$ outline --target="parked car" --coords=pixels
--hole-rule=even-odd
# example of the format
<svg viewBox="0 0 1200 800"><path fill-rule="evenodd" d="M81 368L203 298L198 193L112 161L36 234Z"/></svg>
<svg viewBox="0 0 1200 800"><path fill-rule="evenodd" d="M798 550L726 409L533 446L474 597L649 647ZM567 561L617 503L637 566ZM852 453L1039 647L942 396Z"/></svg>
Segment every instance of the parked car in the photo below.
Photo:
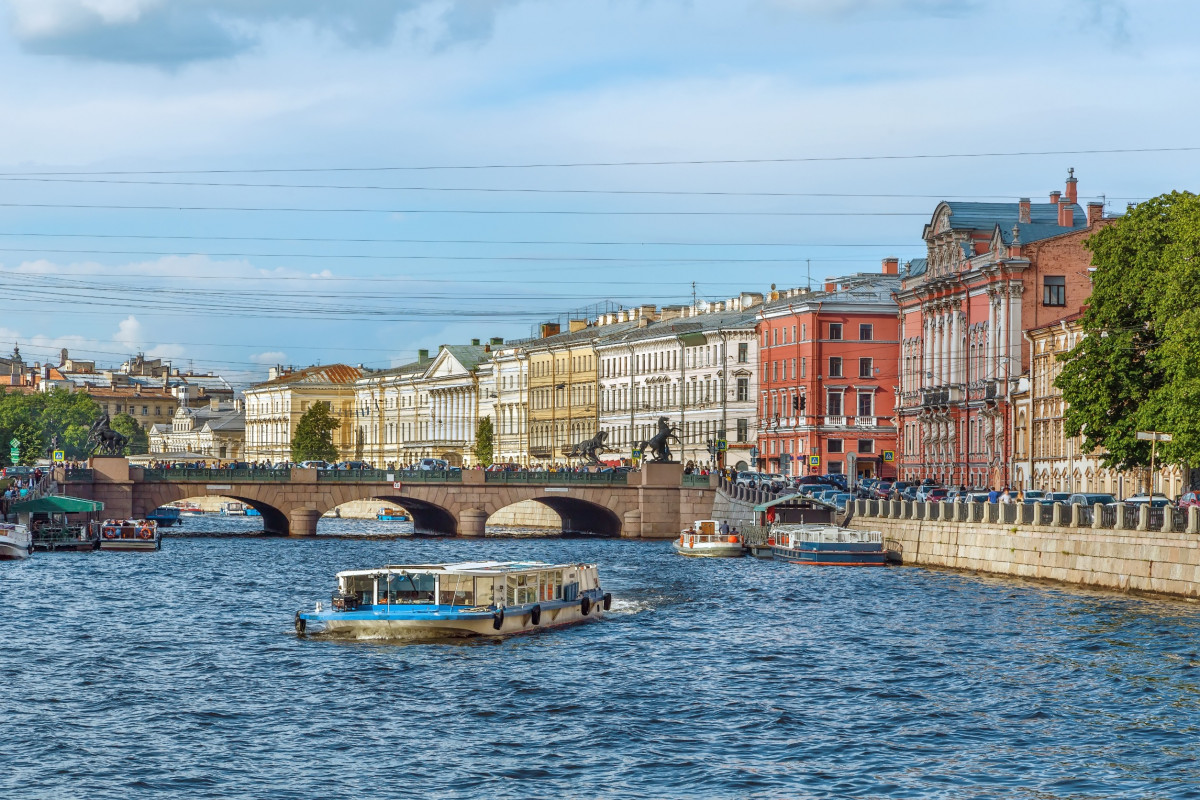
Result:
<svg viewBox="0 0 1200 800"><path fill-rule="evenodd" d="M892 491L898 498L903 492L903 491L913 485L909 482L903 481L894 481L891 486Z"/></svg>
<svg viewBox="0 0 1200 800"><path fill-rule="evenodd" d="M1066 503L1072 493L1062 492L1047 492L1039 502L1043 505L1053 505L1057 503Z"/></svg>
<svg viewBox="0 0 1200 800"><path fill-rule="evenodd" d="M310 460L299 463L298 467L304 469L315 469L322 470L330 468L331 466L328 462L321 460Z"/></svg>
<svg viewBox="0 0 1200 800"><path fill-rule="evenodd" d="M875 497L879 499L889 499L893 486L892 482L880 481L874 488Z"/></svg>
<svg viewBox="0 0 1200 800"><path fill-rule="evenodd" d="M1161 508L1170 504L1170 500L1167 496L1156 493L1151 496L1142 493L1138 493L1124 500L1125 506L1139 506L1148 504L1153 508Z"/></svg>
<svg viewBox="0 0 1200 800"><path fill-rule="evenodd" d="M989 492L970 492L966 494L965 502L980 503L985 503L989 502Z"/></svg>
<svg viewBox="0 0 1200 800"><path fill-rule="evenodd" d="M1116 504L1116 500L1114 496L1110 494L1092 493L1076 493L1070 495L1066 502L1067 506L1077 503L1083 506L1091 507L1098 503L1104 505Z"/></svg>
<svg viewBox="0 0 1200 800"><path fill-rule="evenodd" d="M899 491L899 497L904 500L912 501L916 500L917 487L910 485Z"/></svg>
<svg viewBox="0 0 1200 800"><path fill-rule="evenodd" d="M449 462L443 459L431 458L422 458L417 464L416 469L422 471L444 471L449 469Z"/></svg>
<svg viewBox="0 0 1200 800"><path fill-rule="evenodd" d="M1200 506L1200 492L1190 491L1182 495L1177 502L1177 506L1182 509L1186 509L1195 506Z"/></svg>
<svg viewBox="0 0 1200 800"><path fill-rule="evenodd" d="M1035 490L1032 489L1023 491L1023 503L1027 504L1040 503L1046 496L1047 492L1040 490Z"/></svg>
<svg viewBox="0 0 1200 800"><path fill-rule="evenodd" d="M832 496L832 498L827 502L831 502L840 509L844 508L846 503L855 499L854 495L848 492L838 492Z"/></svg>
<svg viewBox="0 0 1200 800"><path fill-rule="evenodd" d="M10 478L31 475L34 471L34 467L14 465L7 467L0 471L0 477Z"/></svg>
<svg viewBox="0 0 1200 800"><path fill-rule="evenodd" d="M941 487L926 487L923 493L925 502L944 502L947 498L949 494L949 490Z"/></svg>
<svg viewBox="0 0 1200 800"><path fill-rule="evenodd" d="M372 469L372 467L369 463L362 461L345 461L337 464L335 469L342 470L355 470Z"/></svg>

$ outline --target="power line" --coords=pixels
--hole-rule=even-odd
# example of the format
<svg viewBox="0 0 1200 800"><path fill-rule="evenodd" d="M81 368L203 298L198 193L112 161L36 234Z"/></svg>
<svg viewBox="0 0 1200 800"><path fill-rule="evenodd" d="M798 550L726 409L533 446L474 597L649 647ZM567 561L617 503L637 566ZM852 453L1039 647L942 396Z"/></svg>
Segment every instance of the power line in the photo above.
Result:
<svg viewBox="0 0 1200 800"><path fill-rule="evenodd" d="M1200 150L1197 146L1180 147L1091 149L928 154L894 154L724 159L710 159L590 162L551 162L510 164L438 165L394 165L359 167L256 168L244 169L152 170L57 171L0 173L2 177L108 175L197 175L220 174L293 174L335 172L341 173L451 170L532 169L598 167L727 165L732 164L827 163L832 162L927 160L1025 157L1038 156L1133 154L1190 152Z"/></svg>

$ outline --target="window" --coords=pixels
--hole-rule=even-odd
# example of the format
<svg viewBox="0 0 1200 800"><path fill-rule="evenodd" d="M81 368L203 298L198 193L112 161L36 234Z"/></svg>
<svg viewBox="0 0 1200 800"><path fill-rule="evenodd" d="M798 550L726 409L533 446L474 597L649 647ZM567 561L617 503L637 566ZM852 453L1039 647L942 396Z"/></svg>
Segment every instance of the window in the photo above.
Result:
<svg viewBox="0 0 1200 800"><path fill-rule="evenodd" d="M859 339L865 341L869 341L873 339L873 324L859 324Z"/></svg>
<svg viewBox="0 0 1200 800"><path fill-rule="evenodd" d="M802 323L801 328L801 340L807 340L807 325Z"/></svg>
<svg viewBox="0 0 1200 800"><path fill-rule="evenodd" d="M828 461L828 470L829 474L842 474L844 470L842 461Z"/></svg>
<svg viewBox="0 0 1200 800"><path fill-rule="evenodd" d="M870 439L860 439L857 443L857 451L861 454L868 454L874 452L874 440Z"/></svg>
<svg viewBox="0 0 1200 800"><path fill-rule="evenodd" d="M736 442L746 442L748 439L748 419L744 418L740 418L736 420L737 430L736 437Z"/></svg>
<svg viewBox="0 0 1200 800"><path fill-rule="evenodd" d="M798 378L797 365L797 359L793 358L791 360L791 375L793 380Z"/></svg>
<svg viewBox="0 0 1200 800"><path fill-rule="evenodd" d="M806 366L807 358L800 358L800 377L805 378L807 373Z"/></svg>
<svg viewBox="0 0 1200 800"><path fill-rule="evenodd" d="M741 402L748 401L749 378L737 378L736 400Z"/></svg>
<svg viewBox="0 0 1200 800"><path fill-rule="evenodd" d="M773 344L778 346L779 342L779 329L773 329Z"/></svg>
<svg viewBox="0 0 1200 800"><path fill-rule="evenodd" d="M827 448L829 453L844 453L844 444L842 439L829 439L827 442Z"/></svg>
<svg viewBox="0 0 1200 800"><path fill-rule="evenodd" d="M829 340L842 340L842 323L829 323Z"/></svg>
<svg viewBox="0 0 1200 800"><path fill-rule="evenodd" d="M142 406L142 416L148 416L149 414L148 410L148 406Z"/></svg>
<svg viewBox="0 0 1200 800"><path fill-rule="evenodd" d="M1044 281L1044 295L1043 304L1046 306L1066 306L1065 289L1065 276L1045 276Z"/></svg>
<svg viewBox="0 0 1200 800"><path fill-rule="evenodd" d="M779 377L778 370L778 362L774 361L772 364L772 381L778 381Z"/></svg>
<svg viewBox="0 0 1200 800"><path fill-rule="evenodd" d="M829 377L842 377L842 357L829 357Z"/></svg>
<svg viewBox="0 0 1200 800"><path fill-rule="evenodd" d="M797 336L797 329L795 325L793 325L791 329L791 336L793 341L797 341L796 334Z"/></svg>
<svg viewBox="0 0 1200 800"><path fill-rule="evenodd" d="M859 358L859 378L871 378L873 375L873 358Z"/></svg>
<svg viewBox="0 0 1200 800"><path fill-rule="evenodd" d="M843 397L841 391L829 391L827 395L826 412L828 416L842 416L842 403Z"/></svg>
<svg viewBox="0 0 1200 800"><path fill-rule="evenodd" d="M738 358L737 356L738 363L748 363L748 343L739 343L738 346Z"/></svg>
<svg viewBox="0 0 1200 800"><path fill-rule="evenodd" d="M862 417L873 417L873 393L869 392L860 392L858 395L858 409L857 416Z"/></svg>

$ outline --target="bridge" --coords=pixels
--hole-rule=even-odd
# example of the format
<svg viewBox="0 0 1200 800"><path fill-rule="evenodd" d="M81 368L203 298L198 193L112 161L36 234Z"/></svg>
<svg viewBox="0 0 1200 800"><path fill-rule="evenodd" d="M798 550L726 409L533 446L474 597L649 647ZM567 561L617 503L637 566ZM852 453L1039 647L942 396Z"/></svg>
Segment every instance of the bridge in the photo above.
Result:
<svg viewBox="0 0 1200 800"><path fill-rule="evenodd" d="M562 518L564 531L588 531L609 537L670 539L694 520L712 517L717 476L684 475L680 464L647 464L637 473L581 473L454 471L321 470L309 469L156 469L133 466L124 457L93 457L87 469L55 470L55 478L66 494L105 502L105 515L115 518L142 518L156 507L191 498L217 496L238 500L260 512L266 533L296 536L315 536L319 517L338 506L354 500L374 500L403 507L411 514L417 532L451 536L482 536L490 515L515 503L532 500L548 506Z"/></svg>

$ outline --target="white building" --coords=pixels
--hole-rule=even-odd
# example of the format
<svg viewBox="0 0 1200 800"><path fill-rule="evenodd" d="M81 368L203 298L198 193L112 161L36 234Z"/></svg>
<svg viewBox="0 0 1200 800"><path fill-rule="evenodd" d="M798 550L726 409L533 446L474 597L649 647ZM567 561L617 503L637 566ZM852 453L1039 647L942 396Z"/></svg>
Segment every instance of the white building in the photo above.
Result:
<svg viewBox="0 0 1200 800"><path fill-rule="evenodd" d="M751 450L756 443L757 369L756 308L761 305L762 295L748 293L727 301L692 307L666 307L660 312L643 309L635 310L638 327L608 338L601 333L597 340L600 393L600 429L607 433L609 446L623 458L631 458L634 446L655 436L660 416L676 427L680 442L670 444L675 459L700 466L715 466L719 462L712 452L721 439L728 443L723 465L746 469L751 462ZM599 326L628 322L630 312L602 315Z"/></svg>
<svg viewBox="0 0 1200 800"><path fill-rule="evenodd" d="M494 418L494 462L504 464L524 464L528 458L529 440L529 418L528 411L529 389L529 355L521 346L509 345L493 349L493 357L495 381Z"/></svg>
<svg viewBox="0 0 1200 800"><path fill-rule="evenodd" d="M176 411L171 424L153 424L148 433L150 454L186 453L199 455L207 458L237 461L244 457L246 414L240 400L225 403L213 398L208 405L194 408L180 406Z"/></svg>

